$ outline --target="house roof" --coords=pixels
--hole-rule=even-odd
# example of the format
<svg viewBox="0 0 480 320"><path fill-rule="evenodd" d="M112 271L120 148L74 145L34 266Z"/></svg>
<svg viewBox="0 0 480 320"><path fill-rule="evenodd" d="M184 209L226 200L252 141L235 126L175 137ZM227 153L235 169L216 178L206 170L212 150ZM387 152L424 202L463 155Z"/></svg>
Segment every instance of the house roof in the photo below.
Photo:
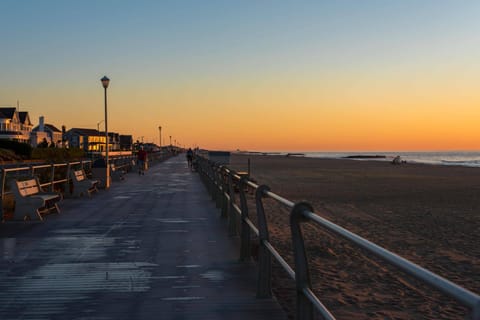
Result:
<svg viewBox="0 0 480 320"><path fill-rule="evenodd" d="M49 124L44 124L44 129L48 130L52 132L61 132L60 130L53 125ZM39 131L39 126L35 126L37 127L34 127L32 131Z"/></svg>
<svg viewBox="0 0 480 320"><path fill-rule="evenodd" d="M61 130L60 130L53 125L49 124L44 124L44 127L48 128L53 132L61 132Z"/></svg>
<svg viewBox="0 0 480 320"><path fill-rule="evenodd" d="M28 112L23 111L23 112L18 112L20 121L24 125L28 118L28 122L29 122L30 122L29 115L28 117ZM31 123L29 123L27 123L29 124Z"/></svg>
<svg viewBox="0 0 480 320"><path fill-rule="evenodd" d="M1 118L5 118L12 119L14 116L16 109L17 108L11 107L4 107L0 108L0 116Z"/></svg>
<svg viewBox="0 0 480 320"><path fill-rule="evenodd" d="M79 128L73 128L68 131L72 132L75 132L81 135L86 136L101 136L101 133L96 130L97 129Z"/></svg>

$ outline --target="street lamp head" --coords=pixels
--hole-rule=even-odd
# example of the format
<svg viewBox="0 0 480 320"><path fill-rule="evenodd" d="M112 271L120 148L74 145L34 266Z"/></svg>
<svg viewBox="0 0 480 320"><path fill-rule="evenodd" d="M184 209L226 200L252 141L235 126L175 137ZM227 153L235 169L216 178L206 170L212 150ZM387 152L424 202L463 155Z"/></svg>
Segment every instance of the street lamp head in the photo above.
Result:
<svg viewBox="0 0 480 320"><path fill-rule="evenodd" d="M105 89L108 88L110 79L106 76L104 76L101 80L102 84Z"/></svg>

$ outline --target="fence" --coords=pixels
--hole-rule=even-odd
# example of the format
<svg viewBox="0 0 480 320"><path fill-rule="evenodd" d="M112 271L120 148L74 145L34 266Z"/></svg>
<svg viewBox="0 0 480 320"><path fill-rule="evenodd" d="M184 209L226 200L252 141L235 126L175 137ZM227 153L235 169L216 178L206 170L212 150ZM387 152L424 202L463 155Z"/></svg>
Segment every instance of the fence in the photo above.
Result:
<svg viewBox="0 0 480 320"><path fill-rule="evenodd" d="M202 179L218 208L221 208L221 216L228 218L228 231L230 235L236 235L238 229L240 234L240 260L248 260L251 256L251 231L257 235L259 241L257 297L271 297L271 279L272 257L276 259L283 268L295 282L297 299L296 318L300 320L313 319L315 310L325 319L335 319L331 313L322 303L313 291L310 279L310 269L308 264L302 230L302 223L309 221L313 222L348 241L356 246L365 250L429 286L436 289L452 298L470 310L469 317L473 320L480 320L480 296L447 280L347 230L315 214L311 205L305 202L294 203L270 191L269 187L265 185L258 185L249 180L247 176L203 158L198 157L199 166L198 170ZM271 198L283 206L290 209L290 227L293 245L293 251L295 270L291 267L269 241L269 231L263 203L263 198ZM255 191L255 198L258 229L249 217L246 195L247 188ZM237 205L235 198L235 187L239 193L240 206ZM237 226L237 219L242 223Z"/></svg>
<svg viewBox="0 0 480 320"><path fill-rule="evenodd" d="M24 165L5 167L1 168L1 193L0 216L1 221L4 217L4 208L6 196L10 195L10 181L27 177L38 176L41 187L50 191L59 191L63 194L69 190L70 172L72 170L84 169L88 176L91 177L94 160L83 160L79 161L60 163ZM115 165L116 170L128 170L133 164L135 156L119 156L110 158L109 163ZM149 162L153 163L162 161L171 156L170 154L160 153L153 153L148 155Z"/></svg>

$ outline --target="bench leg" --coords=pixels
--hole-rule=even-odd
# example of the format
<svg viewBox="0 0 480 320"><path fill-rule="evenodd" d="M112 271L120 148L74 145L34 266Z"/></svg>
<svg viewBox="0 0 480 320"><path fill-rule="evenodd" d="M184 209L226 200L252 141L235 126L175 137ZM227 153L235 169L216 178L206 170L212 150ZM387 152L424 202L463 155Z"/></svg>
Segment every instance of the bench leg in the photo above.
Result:
<svg viewBox="0 0 480 320"><path fill-rule="evenodd" d="M61 212L57 203L56 204L55 202L54 207L57 213L60 213Z"/></svg>
<svg viewBox="0 0 480 320"><path fill-rule="evenodd" d="M28 205L23 205L19 204L21 205L16 205L14 213L14 220L26 220L39 221L43 221L43 217L42 217L39 209L38 209L40 206L37 207Z"/></svg>
<svg viewBox="0 0 480 320"><path fill-rule="evenodd" d="M30 220L34 220L43 221L43 218L41 214L39 209L36 209L35 212L37 214L30 214L29 216Z"/></svg>
<svg viewBox="0 0 480 320"><path fill-rule="evenodd" d="M81 197L84 193L85 195L85 189L79 186L75 187L74 188L74 189L72 193L72 196L75 197Z"/></svg>

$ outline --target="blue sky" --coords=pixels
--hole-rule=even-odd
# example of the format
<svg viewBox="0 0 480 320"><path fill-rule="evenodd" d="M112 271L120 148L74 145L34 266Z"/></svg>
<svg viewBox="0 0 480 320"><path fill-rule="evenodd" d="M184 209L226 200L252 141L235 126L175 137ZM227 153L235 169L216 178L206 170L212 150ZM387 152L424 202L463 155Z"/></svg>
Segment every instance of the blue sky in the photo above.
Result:
<svg viewBox="0 0 480 320"><path fill-rule="evenodd" d="M25 1L4 1L0 3L1 21L0 37L3 43L1 65L3 72L16 79L32 77L36 80L44 79L79 78L78 73L84 74L110 72L120 69L126 73L140 76L145 73L156 78L160 73L175 77L185 73L227 74L247 71L256 72L258 68L277 68L296 69L300 68L359 65L354 59L362 59L364 63L376 63L391 59L407 60L409 54L417 58L432 54L429 48L450 51L448 40L462 43L462 37L479 32L478 16L480 5L477 1L313 1L304 2L284 1Z"/></svg>

